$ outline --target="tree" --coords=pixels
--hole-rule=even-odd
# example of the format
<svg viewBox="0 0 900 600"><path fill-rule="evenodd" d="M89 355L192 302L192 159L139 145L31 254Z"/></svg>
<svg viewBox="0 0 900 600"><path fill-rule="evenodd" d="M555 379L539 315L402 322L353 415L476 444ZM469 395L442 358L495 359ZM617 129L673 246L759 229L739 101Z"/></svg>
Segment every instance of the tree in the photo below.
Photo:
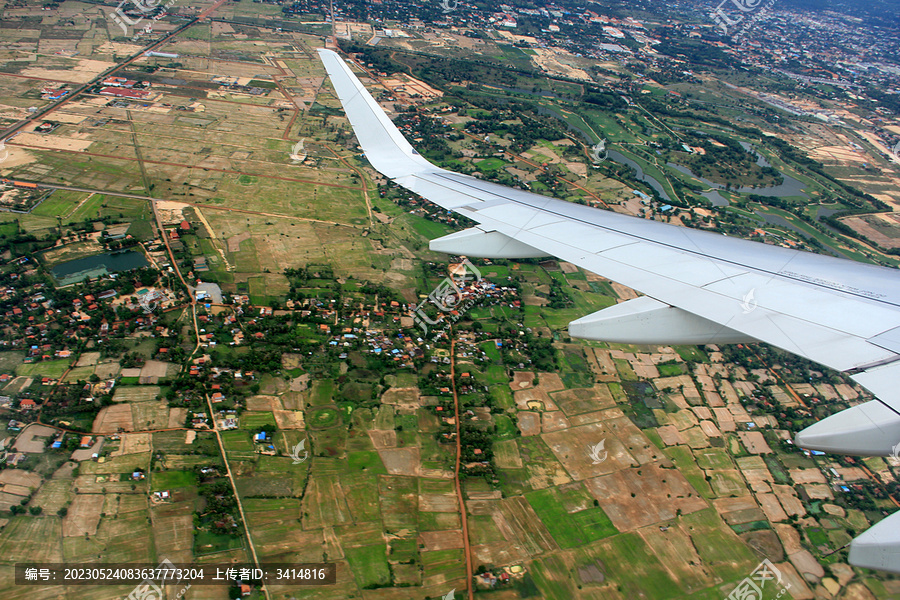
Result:
<svg viewBox="0 0 900 600"><path fill-rule="evenodd" d="M42 507L38 506L33 506L28 509L31 515L39 515L42 511Z"/></svg>

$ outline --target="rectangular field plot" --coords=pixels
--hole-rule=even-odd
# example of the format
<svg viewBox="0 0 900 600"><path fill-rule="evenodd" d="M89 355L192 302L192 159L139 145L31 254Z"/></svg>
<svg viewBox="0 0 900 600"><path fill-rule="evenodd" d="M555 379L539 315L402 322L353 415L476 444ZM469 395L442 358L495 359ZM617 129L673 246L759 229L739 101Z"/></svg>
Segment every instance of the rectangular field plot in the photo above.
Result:
<svg viewBox="0 0 900 600"><path fill-rule="evenodd" d="M567 512L559 493L555 487L528 493L525 497L561 548L570 548L583 545L616 534L617 531L601 508L597 507L585 508L575 512Z"/></svg>
<svg viewBox="0 0 900 600"><path fill-rule="evenodd" d="M62 534L61 519L55 516L36 518L29 516L21 515L12 518L0 533L0 556L11 562L62 562L61 540Z"/></svg>
<svg viewBox="0 0 900 600"><path fill-rule="evenodd" d="M114 402L142 402L155 400L161 391L158 386L116 386L113 398Z"/></svg>

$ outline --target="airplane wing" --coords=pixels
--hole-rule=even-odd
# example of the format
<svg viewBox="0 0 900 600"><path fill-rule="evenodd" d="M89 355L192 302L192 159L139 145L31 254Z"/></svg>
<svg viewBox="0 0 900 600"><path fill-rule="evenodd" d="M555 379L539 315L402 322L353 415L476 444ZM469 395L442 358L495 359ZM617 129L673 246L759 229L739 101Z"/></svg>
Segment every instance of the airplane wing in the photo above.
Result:
<svg viewBox="0 0 900 600"><path fill-rule="evenodd" d="M900 446L900 276L896 270L728 237L724 235L626 216L514 189L436 167L419 155L394 125L337 52L317 50L367 159L375 169L396 183L442 207L468 217L479 225L432 241L431 249L454 254L490 258L557 257L646 294L571 322L568 330L573 337L614 342L649 344L694 344L762 341L843 372L872 392L876 399L853 406L800 432L795 439L800 447L827 452L869 456L895 456ZM893 514L854 541L849 558L855 565L900 572L900 513Z"/></svg>

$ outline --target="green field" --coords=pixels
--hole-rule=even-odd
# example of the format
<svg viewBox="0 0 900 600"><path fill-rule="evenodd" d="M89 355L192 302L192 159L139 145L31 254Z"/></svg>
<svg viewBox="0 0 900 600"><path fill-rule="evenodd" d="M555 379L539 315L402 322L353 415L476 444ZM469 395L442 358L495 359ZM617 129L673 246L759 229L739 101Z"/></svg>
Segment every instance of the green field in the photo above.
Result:
<svg viewBox="0 0 900 600"><path fill-rule="evenodd" d="M165 471L161 472L155 472L151 474L151 491L159 491L192 486L196 485L197 479L194 473L186 471Z"/></svg>
<svg viewBox="0 0 900 600"><path fill-rule="evenodd" d="M49 360L26 364L22 364L16 367L16 374L24 376L42 376L57 379L61 377L69 367L72 361L68 359L60 359L58 360Z"/></svg>
<svg viewBox="0 0 900 600"><path fill-rule="evenodd" d="M572 513L568 513L563 506L559 491L554 487L525 494L525 497L561 548L571 548L584 545L614 535L617 531L601 508L597 507L587 509Z"/></svg>
<svg viewBox="0 0 900 600"><path fill-rule="evenodd" d="M384 544L377 545L345 548L345 554L358 586L363 589L386 586L391 583L391 575L390 568L387 562L387 551Z"/></svg>
<svg viewBox="0 0 900 600"><path fill-rule="evenodd" d="M241 414L240 419L240 425L241 429L254 430L254 431L262 429L268 431L274 431L276 427L275 417L271 411L254 411Z"/></svg>

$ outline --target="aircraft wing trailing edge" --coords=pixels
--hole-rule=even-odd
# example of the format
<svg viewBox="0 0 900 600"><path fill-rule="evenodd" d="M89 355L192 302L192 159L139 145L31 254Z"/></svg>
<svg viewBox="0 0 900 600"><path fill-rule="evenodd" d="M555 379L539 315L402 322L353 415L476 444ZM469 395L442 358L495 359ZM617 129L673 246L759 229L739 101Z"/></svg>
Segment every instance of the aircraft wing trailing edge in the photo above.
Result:
<svg viewBox="0 0 900 600"><path fill-rule="evenodd" d="M764 342L847 374L877 397L831 416L796 434L796 444L803 448L841 454L869 456L896 456L900 443L900 276L896 270L743 240L714 233L631 217L514 189L436 167L418 154L336 52L317 50L368 161L376 170L405 188L446 209L454 211L478 223L475 227L431 241L430 249L454 254L488 258L521 258L554 256L646 294L570 322L568 331L573 337L614 342L648 344L687 344ZM900 573L900 511L878 523L851 543L850 563Z"/></svg>

